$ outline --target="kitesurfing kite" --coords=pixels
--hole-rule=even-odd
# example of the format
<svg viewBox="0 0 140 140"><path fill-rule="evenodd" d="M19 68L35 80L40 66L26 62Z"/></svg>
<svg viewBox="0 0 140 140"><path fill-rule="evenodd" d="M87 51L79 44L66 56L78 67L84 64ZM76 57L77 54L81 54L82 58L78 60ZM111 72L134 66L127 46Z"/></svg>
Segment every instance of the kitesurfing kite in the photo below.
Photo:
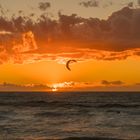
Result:
<svg viewBox="0 0 140 140"><path fill-rule="evenodd" d="M69 71L71 71L70 66L71 63L78 62L75 60L69 60L68 62L67 60L66 67Z"/></svg>

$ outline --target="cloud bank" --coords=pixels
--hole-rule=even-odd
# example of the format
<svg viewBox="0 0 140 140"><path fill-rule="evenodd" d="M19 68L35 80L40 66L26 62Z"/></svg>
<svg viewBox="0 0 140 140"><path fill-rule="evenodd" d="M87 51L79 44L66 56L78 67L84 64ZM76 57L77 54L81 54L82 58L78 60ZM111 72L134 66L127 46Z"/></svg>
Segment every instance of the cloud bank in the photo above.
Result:
<svg viewBox="0 0 140 140"><path fill-rule="evenodd" d="M47 85L43 84L23 84L25 85L15 84L9 83L3 82L5 83L1 83L0 86L0 91L45 91L45 90L50 91L53 89Z"/></svg>
<svg viewBox="0 0 140 140"><path fill-rule="evenodd" d="M140 83L132 84L130 84L130 85L118 80L119 81L112 81L102 80L102 81L91 83L93 82L72 82L74 81L68 82L58 83L50 85L42 84L17 84L7 83L5 82L0 84L0 91L74 91L72 90L79 91L112 91L140 91Z"/></svg>
<svg viewBox="0 0 140 140"><path fill-rule="evenodd" d="M108 86L111 85L123 85L124 83L125 82L119 81L111 81L111 82L106 80L102 80L101 84L104 85Z"/></svg>
<svg viewBox="0 0 140 140"><path fill-rule="evenodd" d="M140 54L140 30L139 26L140 20L140 9L130 9L129 7L125 7L119 11L115 12L106 20L101 20L97 18L85 18L79 17L75 14L69 15L64 15L59 12L58 14L59 18L58 20L54 20L50 18L45 14L41 15L39 19L37 19L35 23L30 17L20 16L8 18L4 16L0 16L0 63L24 63L35 62L43 60L56 60L74 58L81 60L89 59L106 60L122 60L134 55L139 56ZM50 7L48 3L46 8ZM42 10L46 10L45 8Z"/></svg>

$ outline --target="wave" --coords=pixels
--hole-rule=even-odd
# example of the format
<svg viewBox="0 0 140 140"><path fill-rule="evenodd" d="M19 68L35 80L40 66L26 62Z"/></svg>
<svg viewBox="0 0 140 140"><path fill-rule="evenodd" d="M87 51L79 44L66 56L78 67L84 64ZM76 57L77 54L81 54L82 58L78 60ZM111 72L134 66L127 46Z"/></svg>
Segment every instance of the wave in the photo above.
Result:
<svg viewBox="0 0 140 140"><path fill-rule="evenodd" d="M140 106L140 104L138 103L133 104L123 103L100 103L88 102L90 103L86 102L87 103L83 102L75 102L77 103L73 102L59 101L48 101L40 100L38 101L24 101L16 102L18 101L10 102L2 102L1 101L0 106L18 106L18 107L22 106L27 107L25 106L30 107L61 107L70 108L74 107L83 108L139 108Z"/></svg>
<svg viewBox="0 0 140 140"><path fill-rule="evenodd" d="M107 138L107 137L68 137L68 138L63 138L63 139L55 139L55 140L128 140L128 139L120 139L120 138ZM133 140L140 140L140 139L133 139ZM46 140L51 140L51 139L46 139ZM130 140L130 139L129 139Z"/></svg>
<svg viewBox="0 0 140 140"><path fill-rule="evenodd" d="M60 101L62 102L56 101L48 101L50 102L44 101L27 101L23 102L4 102L2 103L1 101L0 106L24 106L35 107L39 106L43 107L44 105L44 107L48 106L52 107L50 106L63 107L91 107L93 106L89 105L82 103L84 104L80 103L76 103L66 102L62 101L64 102Z"/></svg>
<svg viewBox="0 0 140 140"><path fill-rule="evenodd" d="M99 137L70 137L66 138L59 138L57 139L53 138L53 140L136 140L140 140L140 139L133 139L135 138L131 139L127 139L115 138ZM52 140L52 139L45 138L39 139L41 138L37 139L39 138L31 138L31 140ZM12 140L18 140L16 139L21 140L26 140L26 138L12 138Z"/></svg>
<svg viewBox="0 0 140 140"><path fill-rule="evenodd" d="M63 113L53 112L40 112L42 113L37 113L36 112L35 117L54 117L63 116L64 114Z"/></svg>
<svg viewBox="0 0 140 140"><path fill-rule="evenodd" d="M136 108L140 107L140 104L102 104L104 105L99 105L96 107L101 108L115 108L113 107L122 108Z"/></svg>

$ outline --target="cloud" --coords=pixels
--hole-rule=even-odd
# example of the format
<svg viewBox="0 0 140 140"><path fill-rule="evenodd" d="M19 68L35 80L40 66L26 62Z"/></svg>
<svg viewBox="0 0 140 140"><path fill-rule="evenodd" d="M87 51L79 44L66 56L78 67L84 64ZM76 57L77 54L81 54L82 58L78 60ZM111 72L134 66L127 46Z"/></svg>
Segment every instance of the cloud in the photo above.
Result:
<svg viewBox="0 0 140 140"><path fill-rule="evenodd" d="M101 0L91 0L87 1L82 1L78 4L81 6L87 8L94 8L92 7L98 8L99 7L106 8L113 5L113 2L110 0L105 0L107 1Z"/></svg>
<svg viewBox="0 0 140 140"><path fill-rule="evenodd" d="M140 91L140 83L132 84L125 84L124 82L120 81L112 81L102 80L104 81L94 82L75 82L71 81L69 82L57 83L49 85L43 84L16 84L4 82L0 84L0 91L58 91L65 91L63 90L70 91L76 90L79 91L79 90L86 91Z"/></svg>
<svg viewBox="0 0 140 140"><path fill-rule="evenodd" d="M84 1L79 3L79 5L86 7L86 8L91 7L98 7L99 6L99 2L96 0L91 0L87 1L86 2Z"/></svg>
<svg viewBox="0 0 140 140"><path fill-rule="evenodd" d="M115 86L113 85L118 86L125 84L123 83L125 82L119 81L111 81L111 82L106 80L102 80L101 83L103 85L109 86L110 85Z"/></svg>
<svg viewBox="0 0 140 140"><path fill-rule="evenodd" d="M30 17L21 16L6 18L0 15L0 62L1 64L9 62L12 63L30 63L45 60L55 60L57 61L66 60L73 57L79 60L92 59L111 61L112 60L123 60L135 55L140 56L140 40L140 30L139 26L140 20L140 9L133 9L126 7L114 13L106 20L101 20L97 18L85 18L79 17L75 14L69 15L64 15L61 13L59 13L59 20L50 19L46 14L41 15L39 19L35 23Z"/></svg>
<svg viewBox="0 0 140 140"><path fill-rule="evenodd" d="M140 83L136 83L135 85L140 86Z"/></svg>
<svg viewBox="0 0 140 140"><path fill-rule="evenodd" d="M129 2L128 5L128 7L133 7L133 2Z"/></svg>
<svg viewBox="0 0 140 140"><path fill-rule="evenodd" d="M0 91L43 91L41 90L45 91L43 90L47 91L45 90L51 91L52 88L50 86L43 84L22 84L24 85L18 84L16 84L4 82L1 84L0 85Z"/></svg>
<svg viewBox="0 0 140 140"><path fill-rule="evenodd" d="M100 91L117 91L115 92L120 91L140 91L140 87L139 83L137 84L127 84L121 81L112 81L102 80L104 81L94 82L71 82L57 83L52 86L52 89L55 90L62 91L60 90L77 91L97 91L95 92Z"/></svg>
<svg viewBox="0 0 140 140"><path fill-rule="evenodd" d="M48 2L40 2L39 5L39 9L42 11L44 11L51 7L51 4Z"/></svg>
<svg viewBox="0 0 140 140"><path fill-rule="evenodd" d="M0 35L4 35L11 34L13 33L6 31L0 31Z"/></svg>
<svg viewBox="0 0 140 140"><path fill-rule="evenodd" d="M37 45L35 39L34 40L34 35L30 30L29 32L23 33L22 36L22 45L14 45L13 47L13 51L16 52L20 53L21 51L21 53L24 52L22 53L30 51L35 50L37 49Z"/></svg>
<svg viewBox="0 0 140 140"><path fill-rule="evenodd" d="M9 58L9 57L5 50L3 49L5 48L0 47L0 64L2 64L8 62Z"/></svg>
<svg viewBox="0 0 140 140"><path fill-rule="evenodd" d="M137 0L138 5L140 6L140 0Z"/></svg>

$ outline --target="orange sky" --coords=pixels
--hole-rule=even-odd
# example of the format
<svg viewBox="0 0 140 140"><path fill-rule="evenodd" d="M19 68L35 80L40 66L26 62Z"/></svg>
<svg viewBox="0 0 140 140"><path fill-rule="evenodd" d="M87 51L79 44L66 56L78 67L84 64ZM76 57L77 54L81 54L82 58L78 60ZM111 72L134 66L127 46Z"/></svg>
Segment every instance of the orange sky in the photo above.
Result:
<svg viewBox="0 0 140 140"><path fill-rule="evenodd" d="M62 83L69 82L76 83L76 85L71 85L70 87L79 89L84 88L90 89L95 86L99 86L99 88L107 85L102 84L101 81L103 80L107 80L108 82L115 81L122 81L123 83L122 85L116 84L116 86L133 85L134 85L140 81L139 70L140 72L139 62L139 58L130 58L126 60L107 61L99 60L101 61L93 60L85 61L76 63L71 65L71 67L72 71L68 71L65 66L64 64L60 64L55 61L53 61L47 62L47 61L28 64L5 64L0 66L1 72L1 77L0 81L1 83L4 81L8 83L13 83L17 85L39 84L43 84L54 85L57 83ZM112 88L112 84L108 85L111 89ZM82 83L90 83L90 85L84 84ZM62 88L61 86L60 84L60 88Z"/></svg>
<svg viewBox="0 0 140 140"><path fill-rule="evenodd" d="M49 11L43 11L42 16L40 16L33 22L31 16L25 16L21 15L11 16L5 13L5 8L1 7L2 11L0 21L0 91L27 90L55 91L58 90L91 90L98 91L102 90L109 91L113 90L118 91L134 90L139 92L140 88L140 78L139 74L140 68L139 64L140 60L140 40L139 42L140 36L139 24L140 18L140 11L139 7L133 7L131 4L131 7L128 6L110 14L109 18L104 20L100 19L102 14L100 13L97 18L91 18L83 16L78 16L77 13L72 13L71 15L67 15L67 13L58 12L58 19L49 18L46 13ZM71 59L75 59L78 63L72 63L70 67L73 70L69 71L66 67L66 62ZM101 10L101 6L93 5L96 3L91 3L87 8L94 8L98 8L102 11L106 9ZM39 10L45 10L48 8L52 8L51 2L48 2L44 8ZM87 6L85 2L79 5L82 6ZM115 4L111 7L115 9Z"/></svg>

